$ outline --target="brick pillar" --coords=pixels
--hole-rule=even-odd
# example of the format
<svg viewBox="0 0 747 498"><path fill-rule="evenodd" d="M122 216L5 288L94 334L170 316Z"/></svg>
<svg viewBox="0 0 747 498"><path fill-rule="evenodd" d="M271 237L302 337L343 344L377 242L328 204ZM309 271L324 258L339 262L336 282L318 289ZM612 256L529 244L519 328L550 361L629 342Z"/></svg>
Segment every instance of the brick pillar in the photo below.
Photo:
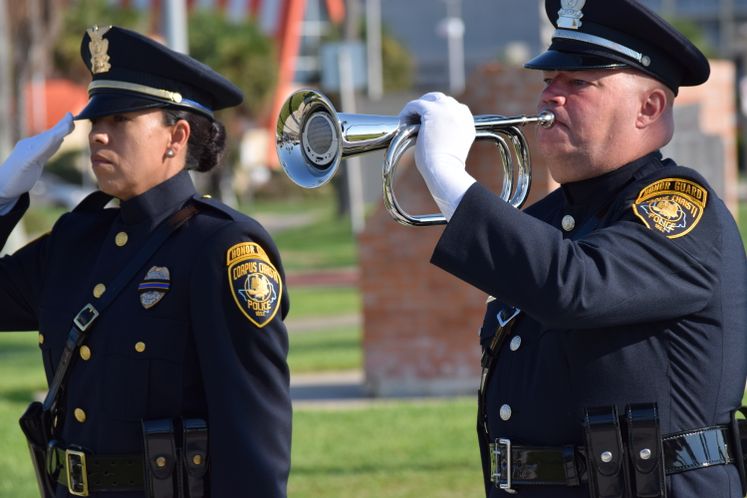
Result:
<svg viewBox="0 0 747 498"><path fill-rule="evenodd" d="M482 321L486 295L430 264L429 260L443 227L405 227L395 222L381 204L368 220L365 231L360 236L361 289L363 297L364 336L363 341L366 384L374 395L386 395L471 393L476 389L479 373L479 347L477 332ZM472 76L460 100L469 106L474 114L501 114L506 115L534 113L542 84L540 74L522 69L495 64L484 67ZM412 214L437 213L437 209L411 159L407 157L398 168L395 191L402 208ZM468 160L468 171L482 183L499 192L502 180L498 154L491 142L474 146ZM535 154L530 202L546 194L553 183ZM526 137L531 142L534 130L526 129Z"/></svg>

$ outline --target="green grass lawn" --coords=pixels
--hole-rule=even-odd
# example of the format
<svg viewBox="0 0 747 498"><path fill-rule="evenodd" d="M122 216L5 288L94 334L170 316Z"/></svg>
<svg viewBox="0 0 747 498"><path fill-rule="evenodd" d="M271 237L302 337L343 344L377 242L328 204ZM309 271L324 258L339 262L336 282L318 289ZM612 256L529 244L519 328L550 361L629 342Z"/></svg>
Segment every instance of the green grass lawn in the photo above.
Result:
<svg viewBox="0 0 747 498"><path fill-rule="evenodd" d="M398 402L353 409L332 410L306 409L297 410L294 419L293 462L288 495L295 498L347 498L351 496L362 498L478 497L483 493L479 456L474 428L475 404L473 398L459 398L432 402Z"/></svg>
<svg viewBox="0 0 747 498"><path fill-rule="evenodd" d="M363 355L361 347L362 332L359 327L344 327L311 332L306 332L290 335L290 347L288 362L292 373L302 373L361 369Z"/></svg>

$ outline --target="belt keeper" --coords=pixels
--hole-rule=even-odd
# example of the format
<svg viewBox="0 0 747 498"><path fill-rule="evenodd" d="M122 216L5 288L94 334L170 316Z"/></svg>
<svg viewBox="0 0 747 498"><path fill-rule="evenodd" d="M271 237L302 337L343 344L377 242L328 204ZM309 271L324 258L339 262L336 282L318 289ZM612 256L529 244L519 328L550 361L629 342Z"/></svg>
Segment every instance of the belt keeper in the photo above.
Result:
<svg viewBox="0 0 747 498"><path fill-rule="evenodd" d="M159 419L155 420L142 421L145 455L145 470L144 474L147 493L148 498L174 498L175 494L174 487L174 474L177 458L173 421L169 419Z"/></svg>
<svg viewBox="0 0 747 498"><path fill-rule="evenodd" d="M662 442L659 424L657 407L655 403L627 405L625 419L627 427L630 457L635 494L638 498L662 498L666 497L665 482L665 471Z"/></svg>
<svg viewBox="0 0 747 498"><path fill-rule="evenodd" d="M563 465L566 479L566 486L580 486L580 480L577 469L575 447L571 445L562 447L562 450Z"/></svg>
<svg viewBox="0 0 747 498"><path fill-rule="evenodd" d="M183 433L183 466L186 471L187 481L188 498L203 498L205 495L205 479L208 467L207 457L208 443L208 430L206 421L201 419L185 419L182 421Z"/></svg>
<svg viewBox="0 0 747 498"><path fill-rule="evenodd" d="M589 490L591 498L625 498L630 496L630 487L628 478L627 457L624 452L617 410L615 406L590 408L585 410L584 428L587 446L587 452L589 484Z"/></svg>

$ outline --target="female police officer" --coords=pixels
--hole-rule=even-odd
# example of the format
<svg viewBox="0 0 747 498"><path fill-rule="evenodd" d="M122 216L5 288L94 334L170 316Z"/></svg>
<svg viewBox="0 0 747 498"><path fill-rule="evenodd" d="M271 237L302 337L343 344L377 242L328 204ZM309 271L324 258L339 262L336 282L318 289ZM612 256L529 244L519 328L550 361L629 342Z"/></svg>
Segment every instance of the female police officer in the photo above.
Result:
<svg viewBox="0 0 747 498"><path fill-rule="evenodd" d="M289 305L277 248L258 222L196 193L187 170L207 171L217 165L223 153L225 133L212 111L240 104L241 91L210 68L134 32L117 27L93 28L84 35L80 53L92 74L89 103L76 119L91 119L90 145L92 166L100 189L58 220L51 231L0 262L0 330L37 330L48 381L58 393L44 478L57 483L54 495L129 496L284 497L289 468L291 412L287 363L287 334L283 322ZM72 126L69 116L53 129L17 147L0 172L0 241L4 239L28 206L28 192L45 161ZM84 340L75 346L63 385L57 390L54 381L70 330L84 331ZM112 197L119 200L117 208L105 207Z"/></svg>

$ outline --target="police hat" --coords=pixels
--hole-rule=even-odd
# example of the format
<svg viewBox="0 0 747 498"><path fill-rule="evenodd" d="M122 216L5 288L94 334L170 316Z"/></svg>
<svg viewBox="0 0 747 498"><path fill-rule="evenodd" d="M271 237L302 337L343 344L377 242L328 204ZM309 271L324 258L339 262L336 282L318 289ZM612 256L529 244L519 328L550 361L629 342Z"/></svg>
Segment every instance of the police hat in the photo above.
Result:
<svg viewBox="0 0 747 498"><path fill-rule="evenodd" d="M213 111L241 104L243 97L241 91L233 84L207 66L183 54L171 50L162 44L138 33L115 26L103 27L94 26L88 29L81 42L81 57L93 75L88 90L90 101L76 119L89 119L118 113L136 111L150 108L173 107L189 109L213 118Z"/></svg>
<svg viewBox="0 0 747 498"><path fill-rule="evenodd" d="M710 67L707 59L691 42L660 17L635 0L545 0L546 14L556 28L549 49L525 64L525 68L547 70L577 70L607 68L626 66L639 70L659 80L676 93L679 86L696 86L706 81L710 73Z"/></svg>

